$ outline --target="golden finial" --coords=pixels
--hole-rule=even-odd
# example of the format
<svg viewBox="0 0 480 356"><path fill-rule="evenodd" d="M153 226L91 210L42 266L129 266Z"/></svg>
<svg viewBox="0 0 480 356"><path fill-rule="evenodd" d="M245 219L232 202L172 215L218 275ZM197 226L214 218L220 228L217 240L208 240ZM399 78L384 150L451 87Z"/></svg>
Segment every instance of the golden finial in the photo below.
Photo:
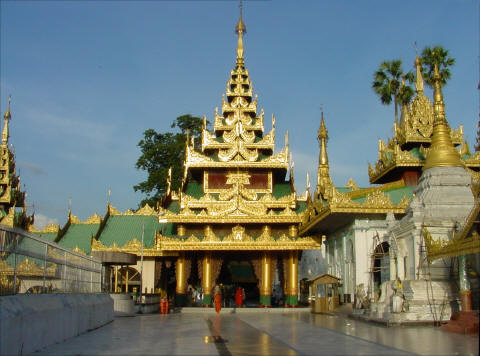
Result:
<svg viewBox="0 0 480 356"><path fill-rule="evenodd" d="M8 100L8 104L7 109L4 115L4 125L2 133L2 143L3 145L7 145L8 143L9 134L8 123L11 118L10 108L11 96L9 96Z"/></svg>
<svg viewBox="0 0 480 356"><path fill-rule="evenodd" d="M317 185L316 189L315 198L317 199L321 196L327 199L327 192L329 188L333 185L332 181L330 177L329 169L329 165L327 152L327 148L328 132L326 128L323 112L323 108L321 106L321 120L317 138L318 138L320 146L319 161L317 172Z"/></svg>
<svg viewBox="0 0 480 356"><path fill-rule="evenodd" d="M239 20L235 28L235 32L238 34L237 55L237 66L243 66L244 62L243 57L243 50L244 52L243 43L243 33L246 33L246 28L243 22L242 17L242 11L243 7L242 2L241 0L239 5L240 13Z"/></svg>
<svg viewBox="0 0 480 356"><path fill-rule="evenodd" d="M425 170L433 167L452 166L464 166L460 159L460 155L453 145L450 133L450 129L445 116L445 107L440 83L441 79L437 63L434 64L434 118L432 140L431 146L424 165L423 170Z"/></svg>
<svg viewBox="0 0 480 356"><path fill-rule="evenodd" d="M236 26L235 30L238 35L240 32L244 33L248 32L246 30L246 28L242 20L242 16L243 4L242 0L240 0L239 7L239 20Z"/></svg>
<svg viewBox="0 0 480 356"><path fill-rule="evenodd" d="M416 48L416 52L415 64L414 62L416 69L416 80L415 84L417 93L419 93L423 92L424 88L424 83L422 74L422 70L420 58L418 56L418 52Z"/></svg>
<svg viewBox="0 0 480 356"><path fill-rule="evenodd" d="M7 109L4 115L4 119L11 119L10 109L11 95L10 95L8 99L8 104Z"/></svg>
<svg viewBox="0 0 480 356"><path fill-rule="evenodd" d="M320 143L320 151L319 164L322 165L328 165L328 158L326 150L326 142L328 139L328 132L325 124L323 111L322 109L321 116L321 120L320 127L318 131L318 139Z"/></svg>

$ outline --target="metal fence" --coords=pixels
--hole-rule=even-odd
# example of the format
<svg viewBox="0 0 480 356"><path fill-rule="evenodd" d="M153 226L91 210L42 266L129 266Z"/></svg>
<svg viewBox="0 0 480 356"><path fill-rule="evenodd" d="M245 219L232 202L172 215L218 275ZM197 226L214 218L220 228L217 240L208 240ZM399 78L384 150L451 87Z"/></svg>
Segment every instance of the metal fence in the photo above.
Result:
<svg viewBox="0 0 480 356"><path fill-rule="evenodd" d="M0 295L10 295L20 293L94 293L101 292L102 270L101 261L66 248L20 229L0 225Z"/></svg>

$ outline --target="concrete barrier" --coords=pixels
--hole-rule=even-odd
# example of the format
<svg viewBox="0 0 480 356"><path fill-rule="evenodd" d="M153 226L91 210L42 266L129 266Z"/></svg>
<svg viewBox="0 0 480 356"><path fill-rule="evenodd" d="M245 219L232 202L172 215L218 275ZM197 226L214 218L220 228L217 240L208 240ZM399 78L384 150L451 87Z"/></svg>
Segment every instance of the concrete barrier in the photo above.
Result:
<svg viewBox="0 0 480 356"><path fill-rule="evenodd" d="M111 322L114 318L113 309L113 301L108 294L100 293L96 294L22 294L0 297L0 355L18 355L30 353L52 344L60 342Z"/></svg>
<svg viewBox="0 0 480 356"><path fill-rule="evenodd" d="M121 293L111 293L110 296L114 302L114 314L116 317L119 316L135 316L134 302L132 298L129 294Z"/></svg>

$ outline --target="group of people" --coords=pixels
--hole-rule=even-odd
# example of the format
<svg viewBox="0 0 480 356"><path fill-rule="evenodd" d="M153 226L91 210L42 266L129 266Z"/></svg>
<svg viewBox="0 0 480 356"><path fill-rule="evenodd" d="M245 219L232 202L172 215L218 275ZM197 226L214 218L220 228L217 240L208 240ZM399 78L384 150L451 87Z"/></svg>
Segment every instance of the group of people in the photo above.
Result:
<svg viewBox="0 0 480 356"><path fill-rule="evenodd" d="M221 309L222 303L222 290L221 286L217 284L214 289L214 303L216 312L219 313ZM245 291L241 286L238 286L235 292L235 305L238 307L243 307L244 302L246 298Z"/></svg>

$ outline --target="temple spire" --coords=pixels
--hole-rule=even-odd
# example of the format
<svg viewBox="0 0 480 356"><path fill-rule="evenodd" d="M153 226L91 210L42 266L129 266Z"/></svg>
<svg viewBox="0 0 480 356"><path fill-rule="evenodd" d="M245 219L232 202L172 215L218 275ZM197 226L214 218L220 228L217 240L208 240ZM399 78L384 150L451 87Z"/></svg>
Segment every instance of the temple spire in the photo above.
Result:
<svg viewBox="0 0 480 356"><path fill-rule="evenodd" d="M239 7L240 13L238 22L235 28L235 32L238 34L237 55L237 66L242 66L242 68L244 64L243 51L244 53L243 40L243 34L246 33L246 28L243 22L242 17L242 12L243 8L242 1L240 1Z"/></svg>
<svg viewBox="0 0 480 356"><path fill-rule="evenodd" d="M415 64L416 70L415 85L417 93L423 93L424 87L424 82L422 74L422 70L421 61L419 57L418 56L418 52L416 48L416 56L414 66Z"/></svg>
<svg viewBox="0 0 480 356"><path fill-rule="evenodd" d="M6 145L8 143L9 133L8 127L8 123L11 118L10 108L11 96L9 96L8 100L8 104L7 109L4 115L4 126L2 134L2 144Z"/></svg>
<svg viewBox="0 0 480 356"><path fill-rule="evenodd" d="M318 139L320 143L320 149L319 164L322 165L328 165L328 158L326 150L326 142L328 139L328 132L325 125L323 110L321 113L321 120L320 127L318 131Z"/></svg>
<svg viewBox="0 0 480 356"><path fill-rule="evenodd" d="M329 165L328 161L327 148L328 132L326 128L323 112L322 109L321 115L321 119L320 126L317 137L319 142L320 148L319 161L317 175L317 184L315 196L317 200L320 195L324 197L324 198L328 198L328 188L333 185L329 172Z"/></svg>
<svg viewBox="0 0 480 356"><path fill-rule="evenodd" d="M460 155L453 145L450 133L450 128L447 122L445 114L445 107L440 83L441 79L439 72L438 66L435 62L434 71L434 117L432 141L423 169L424 170L434 167L453 166L464 166L460 159Z"/></svg>

